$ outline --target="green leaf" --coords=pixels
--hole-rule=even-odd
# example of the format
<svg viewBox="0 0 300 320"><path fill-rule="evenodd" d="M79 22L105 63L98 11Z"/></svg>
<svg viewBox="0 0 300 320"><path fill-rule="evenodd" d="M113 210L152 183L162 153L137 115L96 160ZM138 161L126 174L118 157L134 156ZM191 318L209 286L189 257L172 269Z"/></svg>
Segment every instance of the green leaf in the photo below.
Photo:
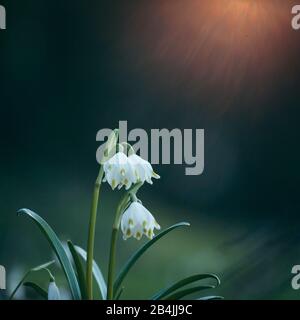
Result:
<svg viewBox="0 0 300 320"><path fill-rule="evenodd" d="M32 288L33 290L43 298L46 300L48 299L48 295L47 291L46 291L37 284L33 282L25 282L23 285L26 287Z"/></svg>
<svg viewBox="0 0 300 320"><path fill-rule="evenodd" d="M120 298L124 290L124 287L121 287L119 291L116 295L115 300L120 300Z"/></svg>
<svg viewBox="0 0 300 320"><path fill-rule="evenodd" d="M18 211L19 216L20 215L24 214L33 220L46 237L52 248L56 254L64 272L68 281L73 299L77 300L81 300L81 295L79 286L74 269L61 242L55 233L45 220L38 215L32 211L28 209L22 209Z"/></svg>
<svg viewBox="0 0 300 320"><path fill-rule="evenodd" d="M194 293L200 291L208 289L212 289L216 287L214 286L209 285L207 286L198 286L182 290L180 290L164 298L164 300L177 300L181 299L186 296Z"/></svg>
<svg viewBox="0 0 300 320"><path fill-rule="evenodd" d="M221 284L219 279L216 275L212 274L199 274L197 275L191 276L182 280L179 281L165 289L163 289L156 294L150 299L153 300L158 300L163 298L181 288L187 285L195 282L198 281L206 279L213 279L217 281L217 285Z"/></svg>
<svg viewBox="0 0 300 320"><path fill-rule="evenodd" d="M134 254L130 257L128 261L119 274L114 284L114 292L116 293L129 271L146 250L150 248L153 244L173 230L177 228L186 226L190 226L190 224L186 222L183 222L176 224L166 229L157 235L151 240L149 241L145 244Z"/></svg>
<svg viewBox="0 0 300 320"><path fill-rule="evenodd" d="M27 271L16 287L11 294L9 298L9 300L12 300L15 294L20 287L28 276L33 272L44 271L46 271L51 279L53 277L51 273L47 268L48 267L56 262L54 261L56 260L51 260L53 261L50 261L41 265L35 267Z"/></svg>
<svg viewBox="0 0 300 320"><path fill-rule="evenodd" d="M86 300L87 298L86 280L85 273L83 266L76 250L71 240L68 240L67 243L71 254L73 258L74 264L77 272L77 276L80 288L82 299Z"/></svg>
<svg viewBox="0 0 300 320"><path fill-rule="evenodd" d="M225 298L221 296L206 296L208 297L203 297L196 300L222 300Z"/></svg>
<svg viewBox="0 0 300 320"><path fill-rule="evenodd" d="M95 261L94 259L93 261L93 274L100 290L101 295L103 300L106 300L107 294L107 286L102 273L99 267ZM78 246L74 246L78 254L86 261L87 257L87 254L85 250Z"/></svg>
<svg viewBox="0 0 300 320"><path fill-rule="evenodd" d="M50 261L44 264L38 266L31 269L29 270L31 271L35 271L33 272L39 271L44 269L48 269L47 268L55 263L55 260L51 260L53 261Z"/></svg>

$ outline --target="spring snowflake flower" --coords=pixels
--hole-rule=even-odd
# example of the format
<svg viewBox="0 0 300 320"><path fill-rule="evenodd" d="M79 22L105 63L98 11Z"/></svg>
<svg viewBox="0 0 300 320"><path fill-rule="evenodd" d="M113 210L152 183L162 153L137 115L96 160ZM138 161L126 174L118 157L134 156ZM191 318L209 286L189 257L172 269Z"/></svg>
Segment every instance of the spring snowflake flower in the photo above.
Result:
<svg viewBox="0 0 300 320"><path fill-rule="evenodd" d="M107 181L111 186L113 190L117 187L121 189L124 185L127 191L132 185L138 182L144 183L145 181L152 184L152 177L157 179L161 178L154 172L152 167L150 163L142 158L135 154L131 155L128 158L123 152L119 152L104 163L103 170L104 168L105 176L104 181Z"/></svg>
<svg viewBox="0 0 300 320"><path fill-rule="evenodd" d="M48 300L60 300L60 293L58 288L56 284L52 279L49 284L48 291Z"/></svg>
<svg viewBox="0 0 300 320"><path fill-rule="evenodd" d="M117 187L121 188L124 184L127 191L131 186L132 184L136 183L137 179L134 173L134 169L129 161L127 156L121 152L117 152L114 156L104 163L103 167L105 174L104 182L105 180L109 183L113 190Z"/></svg>
<svg viewBox="0 0 300 320"><path fill-rule="evenodd" d="M134 170L135 177L138 182L148 182L149 184L153 184L152 180L151 179L153 178L158 179L161 177L155 173L150 163L139 156L135 154L128 156L128 159L130 163Z"/></svg>
<svg viewBox="0 0 300 320"><path fill-rule="evenodd" d="M144 234L146 236L151 240L154 236L154 231L155 227L159 231L160 227L153 216L143 205L138 202L133 202L125 211L122 216L121 221L121 229L123 233L124 241L132 236L138 240L140 240Z"/></svg>

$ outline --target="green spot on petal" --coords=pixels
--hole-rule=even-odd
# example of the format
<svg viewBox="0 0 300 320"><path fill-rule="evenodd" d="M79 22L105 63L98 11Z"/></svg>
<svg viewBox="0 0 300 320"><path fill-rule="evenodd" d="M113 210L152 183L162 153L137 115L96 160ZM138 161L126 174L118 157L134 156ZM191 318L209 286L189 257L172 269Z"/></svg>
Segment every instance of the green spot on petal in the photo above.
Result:
<svg viewBox="0 0 300 320"><path fill-rule="evenodd" d="M136 234L136 238L139 240L141 237L142 236L140 232L137 232Z"/></svg>

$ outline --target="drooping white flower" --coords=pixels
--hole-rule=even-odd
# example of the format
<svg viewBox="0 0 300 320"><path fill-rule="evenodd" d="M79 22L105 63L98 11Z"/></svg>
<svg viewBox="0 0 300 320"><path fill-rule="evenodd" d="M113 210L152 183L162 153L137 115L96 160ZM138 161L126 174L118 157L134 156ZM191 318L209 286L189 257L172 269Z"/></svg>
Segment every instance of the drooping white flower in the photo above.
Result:
<svg viewBox="0 0 300 320"><path fill-rule="evenodd" d="M121 188L124 184L127 191L131 186L132 184L136 183L137 179L134 173L134 169L129 161L127 156L121 152L117 152L114 156L104 163L103 167L105 174L104 181L107 181L111 186L113 190L117 187Z"/></svg>
<svg viewBox="0 0 300 320"><path fill-rule="evenodd" d="M144 234L146 236L151 240L154 236L154 230L155 228L159 230L160 228L159 224L158 224L153 216L143 205L138 202L132 202L128 208L124 212L121 219L121 229L123 233L124 241L132 236L138 240L140 240Z"/></svg>
<svg viewBox="0 0 300 320"><path fill-rule="evenodd" d="M122 186L125 186L127 191L133 184L139 182L145 183L145 181L152 184L152 178L160 179L160 176L155 173L150 163L139 156L135 154L131 155L128 157L122 152L118 152L112 157L104 163L103 167L105 174L104 181L107 181L111 186L113 190L117 187L122 188Z"/></svg>
<svg viewBox="0 0 300 320"><path fill-rule="evenodd" d="M137 182L148 182L149 184L153 184L152 180L151 179L153 178L158 179L161 177L155 173L153 169L151 164L147 161L143 159L139 156L135 154L128 156L128 159L130 163L134 170L134 172Z"/></svg>
<svg viewBox="0 0 300 320"><path fill-rule="evenodd" d="M58 288L54 280L50 280L49 286L48 289L48 300L60 300L60 293Z"/></svg>

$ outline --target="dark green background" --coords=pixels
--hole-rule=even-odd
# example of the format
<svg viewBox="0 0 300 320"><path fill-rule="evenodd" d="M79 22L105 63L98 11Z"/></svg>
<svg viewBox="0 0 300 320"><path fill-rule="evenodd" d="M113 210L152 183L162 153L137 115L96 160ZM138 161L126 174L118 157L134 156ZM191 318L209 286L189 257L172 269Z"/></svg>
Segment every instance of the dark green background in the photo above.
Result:
<svg viewBox="0 0 300 320"><path fill-rule="evenodd" d="M291 266L300 263L299 204L299 125L300 31L293 31L290 24L292 1L252 1L247 5L242 0L132 1L36 1L1 1L7 10L7 31L0 31L1 154L0 159L0 263L6 266L10 284L28 268L49 259L51 253L41 234L30 222L16 216L17 208L28 207L44 216L63 239L72 238L73 242L86 246L88 218L93 183L97 172L95 135L100 128L115 128L120 120L127 120L130 128L169 128L205 128L205 171L201 176L185 177L183 166L155 166L156 170L163 178L142 190L141 198L163 227L182 220L191 221L192 227L188 230L178 231L150 251L136 267L126 283L125 298L144 298L172 280L198 272L216 272L222 278L222 286L215 292L229 299L267 299L298 298L300 294L290 288ZM97 233L97 258L106 273L109 227L120 194L104 186ZM133 240L119 243L120 263L141 244Z"/></svg>

